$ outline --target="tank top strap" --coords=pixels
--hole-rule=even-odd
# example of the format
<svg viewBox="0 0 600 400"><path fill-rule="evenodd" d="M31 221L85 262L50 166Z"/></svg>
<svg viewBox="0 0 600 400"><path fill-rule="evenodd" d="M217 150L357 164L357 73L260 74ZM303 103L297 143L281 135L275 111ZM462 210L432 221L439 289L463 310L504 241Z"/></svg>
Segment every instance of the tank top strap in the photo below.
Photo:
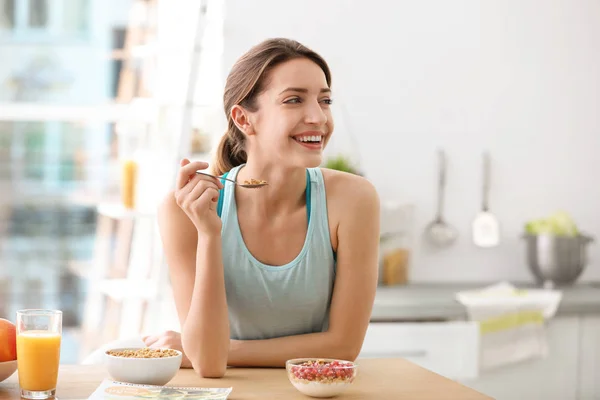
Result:
<svg viewBox="0 0 600 400"><path fill-rule="evenodd" d="M235 193L235 184L227 180L221 179L222 185L223 183L223 188L219 190L219 197L217 207L217 212L219 216L222 220L224 226L231 208L231 204L234 199ZM226 177L234 181L236 180L238 172L245 164L243 164L233 168L229 171L222 175L222 178Z"/></svg>
<svg viewBox="0 0 600 400"><path fill-rule="evenodd" d="M220 218L221 216L223 207L224 197L225 183L228 182L224 179L228 176L229 171L223 174L221 180L220 178L222 185L223 183L223 188L219 190L219 194L217 208L217 213Z"/></svg>
<svg viewBox="0 0 600 400"><path fill-rule="evenodd" d="M323 235L330 241L326 194L323 175L321 169L317 167L317 168L307 168L310 178L310 189L308 187L306 191L310 190L310 207L314 207L315 209L313 215L317 220L312 222L317 224ZM307 198L307 209L309 203Z"/></svg>

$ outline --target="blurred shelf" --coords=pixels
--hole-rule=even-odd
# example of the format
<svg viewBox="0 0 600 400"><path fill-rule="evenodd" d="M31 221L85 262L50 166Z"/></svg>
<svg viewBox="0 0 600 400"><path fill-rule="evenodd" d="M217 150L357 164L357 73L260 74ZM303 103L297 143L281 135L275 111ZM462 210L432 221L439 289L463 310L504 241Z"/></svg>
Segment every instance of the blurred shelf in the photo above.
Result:
<svg viewBox="0 0 600 400"><path fill-rule="evenodd" d="M0 121L68 121L72 122L91 121L95 121L103 123L128 121L129 122L140 122L151 123L155 121L157 113L155 104L151 102L141 102L135 105L136 109L132 113L132 105L128 104L101 104L85 106L75 105L58 105L34 103L0 103Z"/></svg>
<svg viewBox="0 0 600 400"><path fill-rule="evenodd" d="M97 206L97 210L100 215L106 216L110 218L117 219L123 219L146 218L152 218L156 216L156 211L151 209L143 210L131 209L125 208L122 204L114 203L102 203Z"/></svg>
<svg viewBox="0 0 600 400"><path fill-rule="evenodd" d="M81 190L77 190L70 193L65 199L67 201L71 204L82 206L91 207L97 207L99 203L108 203L113 202L115 203L119 200L114 196L110 196L105 193L100 191ZM107 196L110 200L107 202Z"/></svg>
<svg viewBox="0 0 600 400"><path fill-rule="evenodd" d="M212 163L213 154L209 152L205 152L201 153L191 153L189 156L190 159L194 161L204 161L210 163Z"/></svg>
<svg viewBox="0 0 600 400"><path fill-rule="evenodd" d="M93 261L70 261L67 266L68 270L75 275L81 278L88 278L92 269L94 264Z"/></svg>
<svg viewBox="0 0 600 400"><path fill-rule="evenodd" d="M97 288L100 292L113 299L118 301L126 299L155 299L158 294L157 282L150 280L128 279L107 279L97 282Z"/></svg>

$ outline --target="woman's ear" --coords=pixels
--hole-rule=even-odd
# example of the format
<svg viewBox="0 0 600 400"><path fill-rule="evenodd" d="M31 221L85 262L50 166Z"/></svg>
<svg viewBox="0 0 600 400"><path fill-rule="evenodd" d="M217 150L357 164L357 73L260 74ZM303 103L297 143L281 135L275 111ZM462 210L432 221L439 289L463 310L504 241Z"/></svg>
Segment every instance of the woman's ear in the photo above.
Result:
<svg viewBox="0 0 600 400"><path fill-rule="evenodd" d="M231 117L237 128L246 135L250 135L254 134L254 130L250 121L250 116L247 110L242 107L236 104L231 111Z"/></svg>

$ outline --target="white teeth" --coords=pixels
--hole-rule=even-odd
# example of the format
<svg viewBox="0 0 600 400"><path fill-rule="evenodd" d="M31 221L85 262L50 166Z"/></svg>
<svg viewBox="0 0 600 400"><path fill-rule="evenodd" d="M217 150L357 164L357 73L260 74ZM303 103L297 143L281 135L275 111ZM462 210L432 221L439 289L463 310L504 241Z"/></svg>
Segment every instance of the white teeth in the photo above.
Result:
<svg viewBox="0 0 600 400"><path fill-rule="evenodd" d="M322 137L320 136L303 136L305 137L301 137L297 138L298 141L305 142L321 142Z"/></svg>

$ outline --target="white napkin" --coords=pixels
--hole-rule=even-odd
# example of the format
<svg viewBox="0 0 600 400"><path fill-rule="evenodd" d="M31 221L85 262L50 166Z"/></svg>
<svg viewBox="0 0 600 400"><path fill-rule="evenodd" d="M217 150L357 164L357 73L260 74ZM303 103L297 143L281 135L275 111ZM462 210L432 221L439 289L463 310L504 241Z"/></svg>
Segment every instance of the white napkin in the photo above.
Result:
<svg viewBox="0 0 600 400"><path fill-rule="evenodd" d="M456 294L456 299L467 308L469 319L480 323L481 342L480 355L480 368L485 369L548 355L545 323L554 316L562 297L562 293L556 290L538 289L518 289L506 281L482 289L460 292Z"/></svg>

